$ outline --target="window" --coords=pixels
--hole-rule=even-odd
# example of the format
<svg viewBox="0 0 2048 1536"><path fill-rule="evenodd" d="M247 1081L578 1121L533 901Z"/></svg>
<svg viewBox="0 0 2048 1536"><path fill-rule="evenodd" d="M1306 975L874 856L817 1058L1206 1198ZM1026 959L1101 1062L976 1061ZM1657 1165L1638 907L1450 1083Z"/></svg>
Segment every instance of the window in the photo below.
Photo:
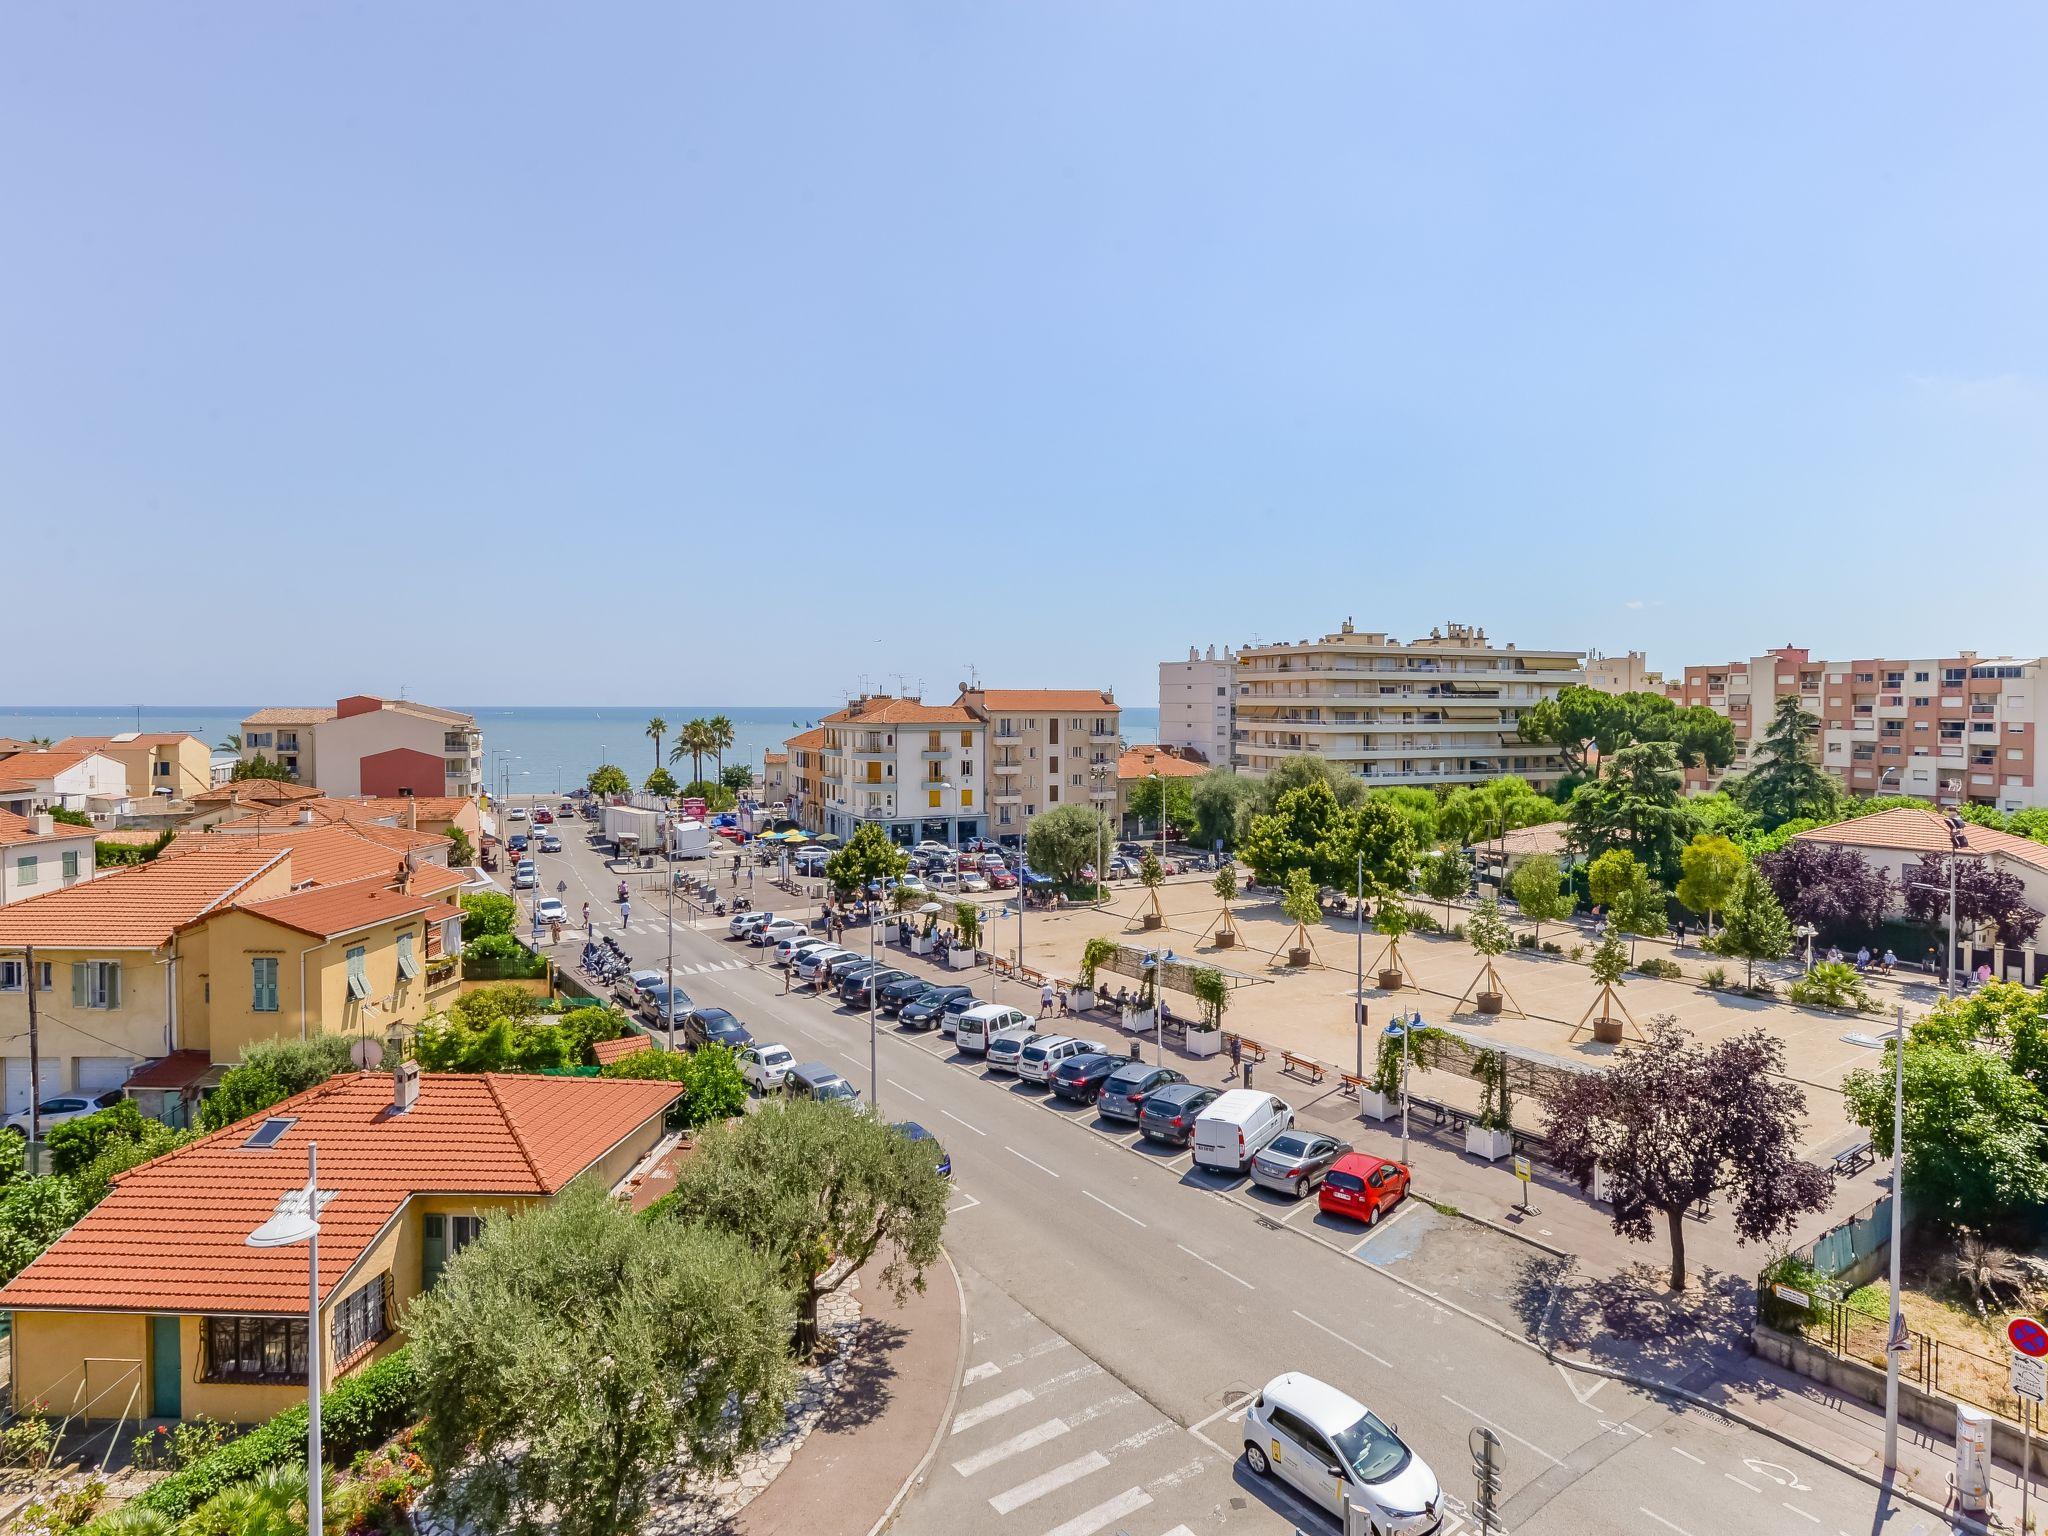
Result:
<svg viewBox="0 0 2048 1536"><path fill-rule="evenodd" d="M121 1005L121 968L119 962L96 960L72 963L72 1001L74 1006L95 1009L115 1009Z"/></svg>
<svg viewBox="0 0 2048 1536"><path fill-rule="evenodd" d="M305 1378L308 1335L305 1320L252 1317L207 1317L203 1334L204 1354L200 1370L201 1381L256 1383L298 1383Z"/></svg>
<svg viewBox="0 0 2048 1536"><path fill-rule="evenodd" d="M16 866L17 884L24 886L37 884L38 856L31 855L18 857Z"/></svg>
<svg viewBox="0 0 2048 1536"><path fill-rule="evenodd" d="M256 957L251 960L252 984L251 1010L259 1012L278 1012L278 959L274 957Z"/></svg>
<svg viewBox="0 0 2048 1536"><path fill-rule="evenodd" d="M0 960L0 991L20 991L24 989L26 974L25 962L18 960Z"/></svg>
<svg viewBox="0 0 2048 1536"><path fill-rule="evenodd" d="M67 881L75 880L78 876L80 867L80 856L75 850L62 854L62 878Z"/></svg>
<svg viewBox="0 0 2048 1536"><path fill-rule="evenodd" d="M160 761L153 765L153 774L158 777L169 777L171 764Z"/></svg>
<svg viewBox="0 0 2048 1536"><path fill-rule="evenodd" d="M1057 803L1059 799L1059 793L1060 787L1056 780L1049 784L1048 789L1048 803Z"/></svg>
<svg viewBox="0 0 2048 1536"><path fill-rule="evenodd" d="M428 1214L423 1218L422 1237L423 1288L434 1284L446 1262L480 1235L484 1218L473 1216L450 1216L439 1214Z"/></svg>
<svg viewBox="0 0 2048 1536"><path fill-rule="evenodd" d="M391 1278L388 1272L373 1279L336 1303L333 1308L330 1329L334 1361L338 1367L390 1335L389 1308Z"/></svg>
<svg viewBox="0 0 2048 1536"><path fill-rule="evenodd" d="M358 1001L368 998L370 990L366 972L366 950L364 946L355 946L346 951L348 997Z"/></svg>
<svg viewBox="0 0 2048 1536"><path fill-rule="evenodd" d="M410 981L418 976L418 966L414 945L414 934L407 930L397 935L397 965L400 979Z"/></svg>
<svg viewBox="0 0 2048 1536"><path fill-rule="evenodd" d="M941 790L931 788L928 792L928 808L939 808L941 804Z"/></svg>

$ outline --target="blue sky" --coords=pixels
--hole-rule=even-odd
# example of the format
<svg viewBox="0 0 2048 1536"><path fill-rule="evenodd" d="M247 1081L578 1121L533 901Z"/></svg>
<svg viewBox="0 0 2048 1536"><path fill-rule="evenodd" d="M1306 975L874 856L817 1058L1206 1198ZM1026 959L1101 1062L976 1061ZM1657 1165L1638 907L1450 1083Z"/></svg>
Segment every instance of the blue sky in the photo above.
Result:
<svg viewBox="0 0 2048 1536"><path fill-rule="evenodd" d="M2037 567L2048 451L2045 17L2040 7L929 3L10 6L0 17L0 485L13 552L55 561L30 606L50 637L7 690L21 701L317 699L363 689L514 703L817 699L900 672L941 694L972 664L992 683L1113 685L1130 704L1154 702L1156 661L1198 644L1320 635L1344 617L1405 636L1457 617L1526 644L1646 648L1666 668L1799 642L1837 656L2045 649Z"/></svg>

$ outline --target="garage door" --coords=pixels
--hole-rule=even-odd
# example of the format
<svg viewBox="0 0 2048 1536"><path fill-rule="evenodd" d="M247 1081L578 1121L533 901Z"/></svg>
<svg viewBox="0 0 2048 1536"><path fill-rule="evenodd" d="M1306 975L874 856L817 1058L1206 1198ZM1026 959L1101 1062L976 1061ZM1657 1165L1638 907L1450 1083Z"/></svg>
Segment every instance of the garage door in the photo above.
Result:
<svg viewBox="0 0 2048 1536"><path fill-rule="evenodd" d="M76 1086L80 1092L90 1094L120 1088L131 1074L136 1064L132 1059L124 1057L81 1057L76 1060L77 1079Z"/></svg>
<svg viewBox="0 0 2048 1536"><path fill-rule="evenodd" d="M5 1065L5 1112L11 1115L29 1109L29 1063L26 1057L7 1059ZM45 1059L41 1064L42 1098L48 1098L62 1091L63 1084L62 1063Z"/></svg>

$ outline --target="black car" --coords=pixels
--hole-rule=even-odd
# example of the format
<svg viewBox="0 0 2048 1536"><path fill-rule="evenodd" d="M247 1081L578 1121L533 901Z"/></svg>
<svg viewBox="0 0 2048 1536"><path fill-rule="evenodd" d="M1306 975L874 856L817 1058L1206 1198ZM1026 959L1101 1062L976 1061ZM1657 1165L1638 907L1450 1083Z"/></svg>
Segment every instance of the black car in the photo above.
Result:
<svg viewBox="0 0 2048 1536"><path fill-rule="evenodd" d="M1098 1113L1105 1118L1137 1123L1146 1098L1157 1090L1187 1081L1185 1075L1173 1069L1141 1061L1132 1061L1120 1067L1102 1086L1096 1105Z"/></svg>
<svg viewBox="0 0 2048 1536"><path fill-rule="evenodd" d="M738 1050L754 1042L751 1033L735 1016L720 1008L699 1008L691 1011L683 1020L684 1036L687 1045L694 1048L710 1043L717 1043Z"/></svg>
<svg viewBox="0 0 2048 1536"><path fill-rule="evenodd" d="M638 1012L650 1027L658 1031L664 1029L663 1020L665 1011L671 1021L679 1030L684 1024L686 1014L694 1007L691 998L682 989L661 982L642 991Z"/></svg>
<svg viewBox="0 0 2048 1536"><path fill-rule="evenodd" d="M932 983L921 977L906 975L901 979L891 982L881 990L877 998L877 1008L885 1014L898 1014L906 1006L920 997L932 987Z"/></svg>
<svg viewBox="0 0 2048 1536"><path fill-rule="evenodd" d="M950 1178L952 1173L950 1156L929 1130L913 1120L895 1124L894 1129L914 1143L929 1144L937 1171L942 1178Z"/></svg>
<svg viewBox="0 0 2048 1536"><path fill-rule="evenodd" d="M884 963L863 958L856 963L841 969L831 980L832 989L842 1000L854 996L853 988L867 978L888 968Z"/></svg>
<svg viewBox="0 0 2048 1536"><path fill-rule="evenodd" d="M1090 1052L1068 1058L1054 1070L1049 1084L1054 1095L1065 1100L1085 1104L1095 1103L1105 1083L1117 1071L1129 1064L1129 1058L1101 1052Z"/></svg>
<svg viewBox="0 0 2048 1536"><path fill-rule="evenodd" d="M1204 1085L1185 1082L1157 1089L1147 1095L1139 1116L1139 1129L1147 1139L1181 1147L1190 1145L1195 1120L1207 1106L1221 1095L1222 1090Z"/></svg>
<svg viewBox="0 0 2048 1536"><path fill-rule="evenodd" d="M927 989L902 1007L899 1018L903 1024L925 1030L938 1028L941 1015L955 999L968 999L966 1006L971 1006L972 992L970 987L958 985L930 985Z"/></svg>
<svg viewBox="0 0 2048 1536"><path fill-rule="evenodd" d="M871 971L852 973L841 986L841 995L845 1000L864 1006L873 992L878 995L879 990L897 981L907 978L908 973L890 967L884 966Z"/></svg>

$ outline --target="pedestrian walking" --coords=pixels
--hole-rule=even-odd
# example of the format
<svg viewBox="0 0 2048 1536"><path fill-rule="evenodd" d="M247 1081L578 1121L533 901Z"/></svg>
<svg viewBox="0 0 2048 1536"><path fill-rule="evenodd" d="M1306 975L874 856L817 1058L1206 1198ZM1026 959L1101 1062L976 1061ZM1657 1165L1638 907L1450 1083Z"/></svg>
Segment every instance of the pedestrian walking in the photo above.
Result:
<svg viewBox="0 0 2048 1536"><path fill-rule="evenodd" d="M626 929L630 923L631 910L630 901L621 903L620 909L622 930Z"/></svg>
<svg viewBox="0 0 2048 1536"><path fill-rule="evenodd" d="M1676 947L1683 947L1686 939L1687 926L1684 920L1680 919L1676 925Z"/></svg>
<svg viewBox="0 0 2048 1536"><path fill-rule="evenodd" d="M1934 973L1936 965L1937 951L1935 947L1930 945L1925 952L1922 963L1924 972L1930 975Z"/></svg>
<svg viewBox="0 0 2048 1536"><path fill-rule="evenodd" d="M591 911L589 902L585 901L582 906L582 913L583 925L587 932L594 933L591 923Z"/></svg>
<svg viewBox="0 0 2048 1536"><path fill-rule="evenodd" d="M1070 1016L1070 1000L1068 991L1063 984L1058 991L1058 1015L1063 1018Z"/></svg>
<svg viewBox="0 0 2048 1536"><path fill-rule="evenodd" d="M1231 1061L1231 1078L1235 1079L1241 1074L1242 1060L1242 1037L1233 1033L1229 1038L1229 1049Z"/></svg>
<svg viewBox="0 0 2048 1536"><path fill-rule="evenodd" d="M1049 979L1041 986L1040 1003L1040 1018L1045 1017L1052 1013L1055 1005L1056 995L1053 983Z"/></svg>

